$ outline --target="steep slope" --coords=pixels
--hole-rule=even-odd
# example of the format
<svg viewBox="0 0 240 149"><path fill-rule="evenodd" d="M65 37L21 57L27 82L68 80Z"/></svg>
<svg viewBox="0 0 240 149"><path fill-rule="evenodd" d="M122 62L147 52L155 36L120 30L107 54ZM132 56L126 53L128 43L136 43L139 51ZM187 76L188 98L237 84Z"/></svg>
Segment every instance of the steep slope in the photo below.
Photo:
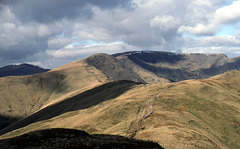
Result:
<svg viewBox="0 0 240 149"><path fill-rule="evenodd" d="M0 77L9 76L15 76L28 75L40 73L46 72L50 70L51 69L44 69L37 66L32 65L28 64L22 64L18 65L9 65L2 67L0 67Z"/></svg>
<svg viewBox="0 0 240 149"><path fill-rule="evenodd" d="M162 80L164 78L172 82L180 81L184 80L193 79L202 79L206 78L223 73L229 70L240 70L240 57L233 58L231 59L222 54L180 54L168 52L146 51L139 52L130 52L114 54L113 56L120 61L123 66L128 68L137 73L146 83L152 83L167 82Z"/></svg>
<svg viewBox="0 0 240 149"><path fill-rule="evenodd" d="M138 139L151 140L156 141L164 147L169 148L229 148L238 149L240 146L239 142L240 134L239 135L240 127L240 71L230 71L218 76L202 80L189 80L176 83L158 84L133 84L130 82L121 81L100 90L96 89L89 90L90 94L81 94L73 97L74 102L70 100L64 102L66 109L71 109L58 114L54 117L33 123L21 128L5 134L0 138L6 138L15 136L32 131L50 128L73 128L87 131L89 133L116 134L126 136L131 136L132 132L137 132L132 136ZM80 109L75 108L83 101L91 101L93 98L100 103ZM50 113L55 110L62 106L51 107ZM129 86L121 91L122 85Z"/></svg>
<svg viewBox="0 0 240 149"><path fill-rule="evenodd" d="M132 81L145 83L138 74L131 70L131 68L126 67L121 64L116 58L110 55L104 54L96 54L86 59L86 62L90 65L94 66L99 70L109 77L116 81L119 80L128 80Z"/></svg>

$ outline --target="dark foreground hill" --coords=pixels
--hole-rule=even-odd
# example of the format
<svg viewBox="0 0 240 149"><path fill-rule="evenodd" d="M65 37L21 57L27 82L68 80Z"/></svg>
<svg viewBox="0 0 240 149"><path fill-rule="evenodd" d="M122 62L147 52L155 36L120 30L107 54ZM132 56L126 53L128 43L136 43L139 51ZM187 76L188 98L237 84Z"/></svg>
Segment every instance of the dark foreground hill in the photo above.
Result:
<svg viewBox="0 0 240 149"><path fill-rule="evenodd" d="M19 65L9 65L2 67L0 67L0 77L9 76L17 76L28 75L40 73L49 71L51 69L45 69L38 66L36 66L28 64L21 64Z"/></svg>
<svg viewBox="0 0 240 149"><path fill-rule="evenodd" d="M138 140L126 138L121 136L111 135L103 135L99 134L91 135L84 131L71 129L55 128L57 129L48 129L29 133L13 138L4 140L0 140L0 145L2 149L28 149L32 148L39 149L45 148L52 149L89 149L126 149L163 149L159 144L152 142Z"/></svg>

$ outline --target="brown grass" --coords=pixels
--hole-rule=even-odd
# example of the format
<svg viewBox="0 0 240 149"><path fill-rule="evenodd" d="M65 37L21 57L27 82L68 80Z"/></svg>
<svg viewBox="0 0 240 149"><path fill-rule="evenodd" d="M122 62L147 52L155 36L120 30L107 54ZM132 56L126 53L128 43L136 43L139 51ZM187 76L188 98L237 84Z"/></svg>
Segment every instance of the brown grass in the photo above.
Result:
<svg viewBox="0 0 240 149"><path fill-rule="evenodd" d="M240 136L239 134L240 130L239 124L240 120L240 97L239 93L240 89L240 71L232 71L215 77L203 80L193 80L185 81L173 87L153 101L153 114L143 121L145 129L139 131L136 135L136 139L152 140L157 142L164 147L169 148L231 148L236 149L240 148L239 140ZM148 84L146 85L141 84L133 86L115 98L110 100L104 101L99 104L86 109L82 109L68 112L44 121L40 121L1 136L1 138L13 137L31 131L46 128L71 128L82 129L92 133L116 134L126 136L127 131L132 120L134 120L140 106L144 105L146 101L170 86L172 84ZM108 89L109 94L113 94L113 89Z"/></svg>

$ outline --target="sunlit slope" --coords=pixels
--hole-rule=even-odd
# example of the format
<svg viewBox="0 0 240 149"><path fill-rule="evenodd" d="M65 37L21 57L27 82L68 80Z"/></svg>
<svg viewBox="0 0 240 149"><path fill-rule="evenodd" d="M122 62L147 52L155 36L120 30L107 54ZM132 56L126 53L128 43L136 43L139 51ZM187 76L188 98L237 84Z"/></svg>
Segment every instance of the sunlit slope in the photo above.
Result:
<svg viewBox="0 0 240 149"><path fill-rule="evenodd" d="M151 103L153 109L153 113L143 120L143 124L139 130L134 137L138 139L152 140L156 141L162 146L168 148L239 148L240 128L240 71L230 71L218 76L203 80L190 80L172 84L160 84L150 85L136 84L128 87L120 93L117 85L107 88L97 92L92 92L90 96L78 95L82 98L75 98L75 102L90 99L97 99L101 103L80 109L74 109L74 104L69 103L67 107L71 110L58 116L31 124L22 128L3 135L2 138L7 137L11 137L34 130L59 127L85 130L90 133L118 134L120 135L129 136L129 130L131 122L138 116L141 117L141 112L146 111L146 101L156 96ZM138 130L139 126L136 125L132 130ZM110 97L105 100L105 96ZM116 95L111 97L111 94Z"/></svg>
<svg viewBox="0 0 240 149"><path fill-rule="evenodd" d="M45 106L55 102L61 101L61 100L79 93L88 89L109 81L111 79L106 76L96 68L92 66L87 64L84 60L77 61L63 66L45 73L38 74L34 75L14 77L6 77L0 78L0 117L1 121L0 123L1 129L17 119L21 118L28 115Z"/></svg>

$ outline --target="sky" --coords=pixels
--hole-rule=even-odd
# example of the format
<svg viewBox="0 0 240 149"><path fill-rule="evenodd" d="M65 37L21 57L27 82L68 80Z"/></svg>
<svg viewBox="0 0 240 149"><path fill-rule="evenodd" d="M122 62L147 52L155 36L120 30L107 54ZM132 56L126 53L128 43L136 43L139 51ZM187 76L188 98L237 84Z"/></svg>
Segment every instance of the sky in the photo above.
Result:
<svg viewBox="0 0 240 149"><path fill-rule="evenodd" d="M46 68L55 68L67 63L75 61L97 53L106 53L110 54L129 51L166 51L182 53L189 53L226 54L229 58L240 56L240 0L0 0L0 66L18 63L28 63L40 66Z"/></svg>

